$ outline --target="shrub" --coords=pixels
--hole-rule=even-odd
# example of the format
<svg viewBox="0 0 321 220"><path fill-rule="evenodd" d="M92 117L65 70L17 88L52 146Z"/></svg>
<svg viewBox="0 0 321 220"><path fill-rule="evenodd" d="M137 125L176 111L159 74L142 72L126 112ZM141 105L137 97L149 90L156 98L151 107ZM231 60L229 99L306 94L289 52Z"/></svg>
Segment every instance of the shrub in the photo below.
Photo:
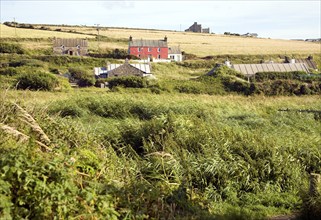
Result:
<svg viewBox="0 0 321 220"><path fill-rule="evenodd" d="M247 82L234 76L230 76L228 75L226 76L222 76L222 82L226 90L229 91L245 94L246 95L250 95L251 93L250 89L251 87L250 83Z"/></svg>
<svg viewBox="0 0 321 220"><path fill-rule="evenodd" d="M9 68L0 69L0 75L4 75L13 76L18 74L18 72L16 68L8 67Z"/></svg>
<svg viewBox="0 0 321 220"><path fill-rule="evenodd" d="M92 76L84 75L86 76L82 76L79 80L78 78L77 85L80 87L89 87L95 85L95 78Z"/></svg>
<svg viewBox="0 0 321 220"><path fill-rule="evenodd" d="M41 72L37 72L39 73L24 73L20 75L17 79L17 88L20 89L40 90L46 90L50 91L55 89L59 84L59 83L58 79L53 75L48 73Z"/></svg>
<svg viewBox="0 0 321 220"><path fill-rule="evenodd" d="M16 60L10 61L9 66L12 67L26 66L33 67L44 67L44 63L42 61L35 59L22 59L20 60Z"/></svg>
<svg viewBox="0 0 321 220"><path fill-rule="evenodd" d="M303 77L308 75L304 72L300 71L294 71L292 72L259 72L255 74L255 81L260 82L266 81L269 80L277 80L281 79L288 80L299 80Z"/></svg>
<svg viewBox="0 0 321 220"><path fill-rule="evenodd" d="M71 76L71 81L75 81L76 82L78 86L82 87L86 87L93 86L95 83L95 79L93 75L88 72L84 69L80 68L69 68L68 70Z"/></svg>
<svg viewBox="0 0 321 220"><path fill-rule="evenodd" d="M0 45L0 53L9 53L24 54L24 51L22 47L20 46L22 45L9 43L3 42L1 42Z"/></svg>
<svg viewBox="0 0 321 220"><path fill-rule="evenodd" d="M140 77L131 76L129 77L124 77L110 78L108 81L110 89L111 88L113 88L117 86L129 87L132 88L145 88L148 86L148 82L146 78Z"/></svg>

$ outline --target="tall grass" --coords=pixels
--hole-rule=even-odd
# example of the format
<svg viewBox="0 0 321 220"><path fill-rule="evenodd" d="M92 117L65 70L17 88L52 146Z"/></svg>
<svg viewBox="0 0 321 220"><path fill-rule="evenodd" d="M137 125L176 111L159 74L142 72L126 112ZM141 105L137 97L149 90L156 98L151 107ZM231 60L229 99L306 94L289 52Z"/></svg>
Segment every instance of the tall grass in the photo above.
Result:
<svg viewBox="0 0 321 220"><path fill-rule="evenodd" d="M16 209L8 209L0 214L14 217L25 216L28 211L33 212L37 216L52 214L56 216L68 217L77 216L71 209L76 210L79 216L104 217L109 215L124 218L174 218L263 219L269 216L299 210L301 206L300 191L307 183L309 172L320 172L320 134L321 124L311 113L279 112L279 108L300 109L318 109L321 103L318 96L300 97L260 97L191 95L177 94L104 93L99 90L74 90L67 93L32 92L8 91L1 103L1 123L17 129L30 137L30 142L19 143L9 135L1 133L1 154L8 158L1 164L2 168L10 165L19 152L16 148L27 149L28 154L23 154L19 160L33 161L40 165L37 168L31 164L22 164L37 175L25 174L35 181L41 181L40 175L48 176L58 192L64 189L58 187L58 180L38 169L48 163L53 163L51 170L64 177L73 191L66 194L66 202L74 205L65 207L67 212L46 212L25 206L21 209L20 205L9 198L15 198L25 202L35 200L22 194L17 195L11 186L20 179L9 178L12 172L1 172L2 189L6 192L2 205L8 204ZM26 124L22 125L15 117L15 113L9 101L18 102L31 115L51 141L54 152L37 154L33 151L37 137L33 136L32 129ZM63 163L73 175L68 175L58 163ZM31 185L26 189L38 195L34 187ZM42 207L53 208L55 204L45 203ZM70 200L75 194L79 198L78 202ZM23 96L28 96L29 100L23 101Z"/></svg>

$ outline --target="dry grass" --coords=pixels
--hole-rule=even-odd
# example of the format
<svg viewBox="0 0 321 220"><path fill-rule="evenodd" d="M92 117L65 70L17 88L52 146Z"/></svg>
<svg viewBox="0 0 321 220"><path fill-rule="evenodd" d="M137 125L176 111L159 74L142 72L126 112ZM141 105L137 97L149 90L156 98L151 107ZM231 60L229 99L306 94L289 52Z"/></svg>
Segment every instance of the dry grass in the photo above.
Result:
<svg viewBox="0 0 321 220"><path fill-rule="evenodd" d="M184 52L195 54L199 56L203 56L225 54L298 54L312 54L321 52L321 43L315 43L300 41L270 39L252 38L229 36L221 35L192 33L169 31L147 30L113 28L112 28L101 28L100 33L101 35L116 39L127 39L130 35L137 39L143 38L148 39L163 39L166 34L168 38L170 46L179 45ZM25 29L17 29L17 34L19 37L32 38L59 37L70 38L74 37L78 38L82 38L86 37L91 38L95 36L60 32ZM47 27L51 29L61 29L65 31L75 31L87 34L97 34L97 30L92 27L71 27L49 26ZM101 50L118 48L121 49L127 49L127 44L120 42L100 42L99 46ZM1 24L1 37L15 37L14 29ZM92 49L98 49L98 42L90 42L89 47Z"/></svg>
<svg viewBox="0 0 321 220"><path fill-rule="evenodd" d="M306 54L321 53L321 43L313 43L309 42L285 40L271 39L252 38L207 34L192 33L168 31L147 30L112 28L100 28L100 34L112 38L118 38L127 39L130 35L137 39L143 38L148 39L163 39L166 34L168 38L170 46L179 45L184 51L201 56L224 54L293 54L302 53ZM92 34L97 34L97 30L95 28L83 27L63 27L64 30L69 30ZM127 49L127 45L122 43L111 43L99 45L103 48L107 47L112 48L117 48Z"/></svg>
<svg viewBox="0 0 321 220"><path fill-rule="evenodd" d="M55 37L60 38L93 38L94 36L80 34L68 33L53 31L39 30L29 29L25 29L17 28L16 30L17 36L15 33L15 28L6 26L7 25L0 24L0 37L3 38L13 38L17 37L24 38L51 38Z"/></svg>

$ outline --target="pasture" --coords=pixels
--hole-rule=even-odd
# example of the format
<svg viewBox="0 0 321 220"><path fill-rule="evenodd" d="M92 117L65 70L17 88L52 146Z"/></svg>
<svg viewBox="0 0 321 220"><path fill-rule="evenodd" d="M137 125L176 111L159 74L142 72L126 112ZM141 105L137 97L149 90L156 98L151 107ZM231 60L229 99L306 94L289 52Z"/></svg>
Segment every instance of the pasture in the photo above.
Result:
<svg viewBox="0 0 321 220"><path fill-rule="evenodd" d="M212 34L205 34L169 31L136 29L114 28L100 28L100 35L109 38L107 43L103 38L99 43L99 48L103 51L109 49L113 49L117 48L122 49L128 49L128 44L126 42L130 35L135 39L163 39L166 35L168 38L169 46L180 46L182 50L188 53L194 54L201 57L210 55L231 54L255 55L256 54L282 54L286 55L297 54L309 54L320 53L321 49L321 43L314 43L301 41L285 40L241 37ZM93 27L87 27L51 26L44 26L53 30L60 29L65 32L53 31L45 31L25 29L17 29L17 36L23 38L56 37L73 38L71 37L82 38L93 38L93 35L97 35L97 30ZM15 32L13 28L1 25L1 37L15 37ZM94 50L98 49L98 41L90 41L89 47ZM78 32L83 34L70 33L68 32ZM40 26L34 25L36 27L40 28ZM116 40L122 40L119 42Z"/></svg>

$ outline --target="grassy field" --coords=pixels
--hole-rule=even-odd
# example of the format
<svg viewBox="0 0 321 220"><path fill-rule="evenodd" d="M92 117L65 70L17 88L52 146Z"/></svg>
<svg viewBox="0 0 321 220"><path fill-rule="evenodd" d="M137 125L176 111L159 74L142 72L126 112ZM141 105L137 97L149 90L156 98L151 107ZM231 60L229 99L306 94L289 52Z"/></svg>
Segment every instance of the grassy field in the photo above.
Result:
<svg viewBox="0 0 321 220"><path fill-rule="evenodd" d="M168 31L146 30L122 29L112 28L100 29L100 35L116 38L122 38L127 39L130 35L137 39L143 38L144 39L163 39L166 35L169 40L169 45L180 45L183 50L189 53L192 53L201 56L223 54L262 54L297 53L311 53L320 52L321 48L321 44L285 40L261 39L227 36L222 35L204 34ZM86 28L78 28L72 29L70 29L85 33L95 34L98 32L94 29Z"/></svg>
<svg viewBox="0 0 321 220"><path fill-rule="evenodd" d="M0 24L0 37L3 38L14 38L18 37L23 38L55 38L53 37L60 38L93 38L94 36L79 34L71 33L67 33L55 31L40 30L28 29L16 28L15 32L15 28L6 26L7 25Z"/></svg>
<svg viewBox="0 0 321 220"><path fill-rule="evenodd" d="M287 55L303 53L308 54L320 53L321 49L321 43L314 43L298 41L284 40L252 38L237 37L211 34L202 34L181 32L131 29L101 28L100 31L100 35L108 37L111 39L118 39L127 40L130 35L135 39L162 39L167 35L170 46L180 46L185 52L194 54L198 56L216 55L223 54L287 54ZM17 29L17 35L20 37L30 38L35 37L87 37L89 38L94 36L90 36L59 32ZM87 34L97 34L97 30L95 28L83 27L71 27L49 26L47 27L53 29L59 28L65 31L75 31ZM121 42L100 42L100 49L104 50L117 48L122 49L127 49L127 43ZM15 37L14 27L12 28L1 25L1 37ZM90 42L90 48L94 49L98 48L98 42Z"/></svg>

